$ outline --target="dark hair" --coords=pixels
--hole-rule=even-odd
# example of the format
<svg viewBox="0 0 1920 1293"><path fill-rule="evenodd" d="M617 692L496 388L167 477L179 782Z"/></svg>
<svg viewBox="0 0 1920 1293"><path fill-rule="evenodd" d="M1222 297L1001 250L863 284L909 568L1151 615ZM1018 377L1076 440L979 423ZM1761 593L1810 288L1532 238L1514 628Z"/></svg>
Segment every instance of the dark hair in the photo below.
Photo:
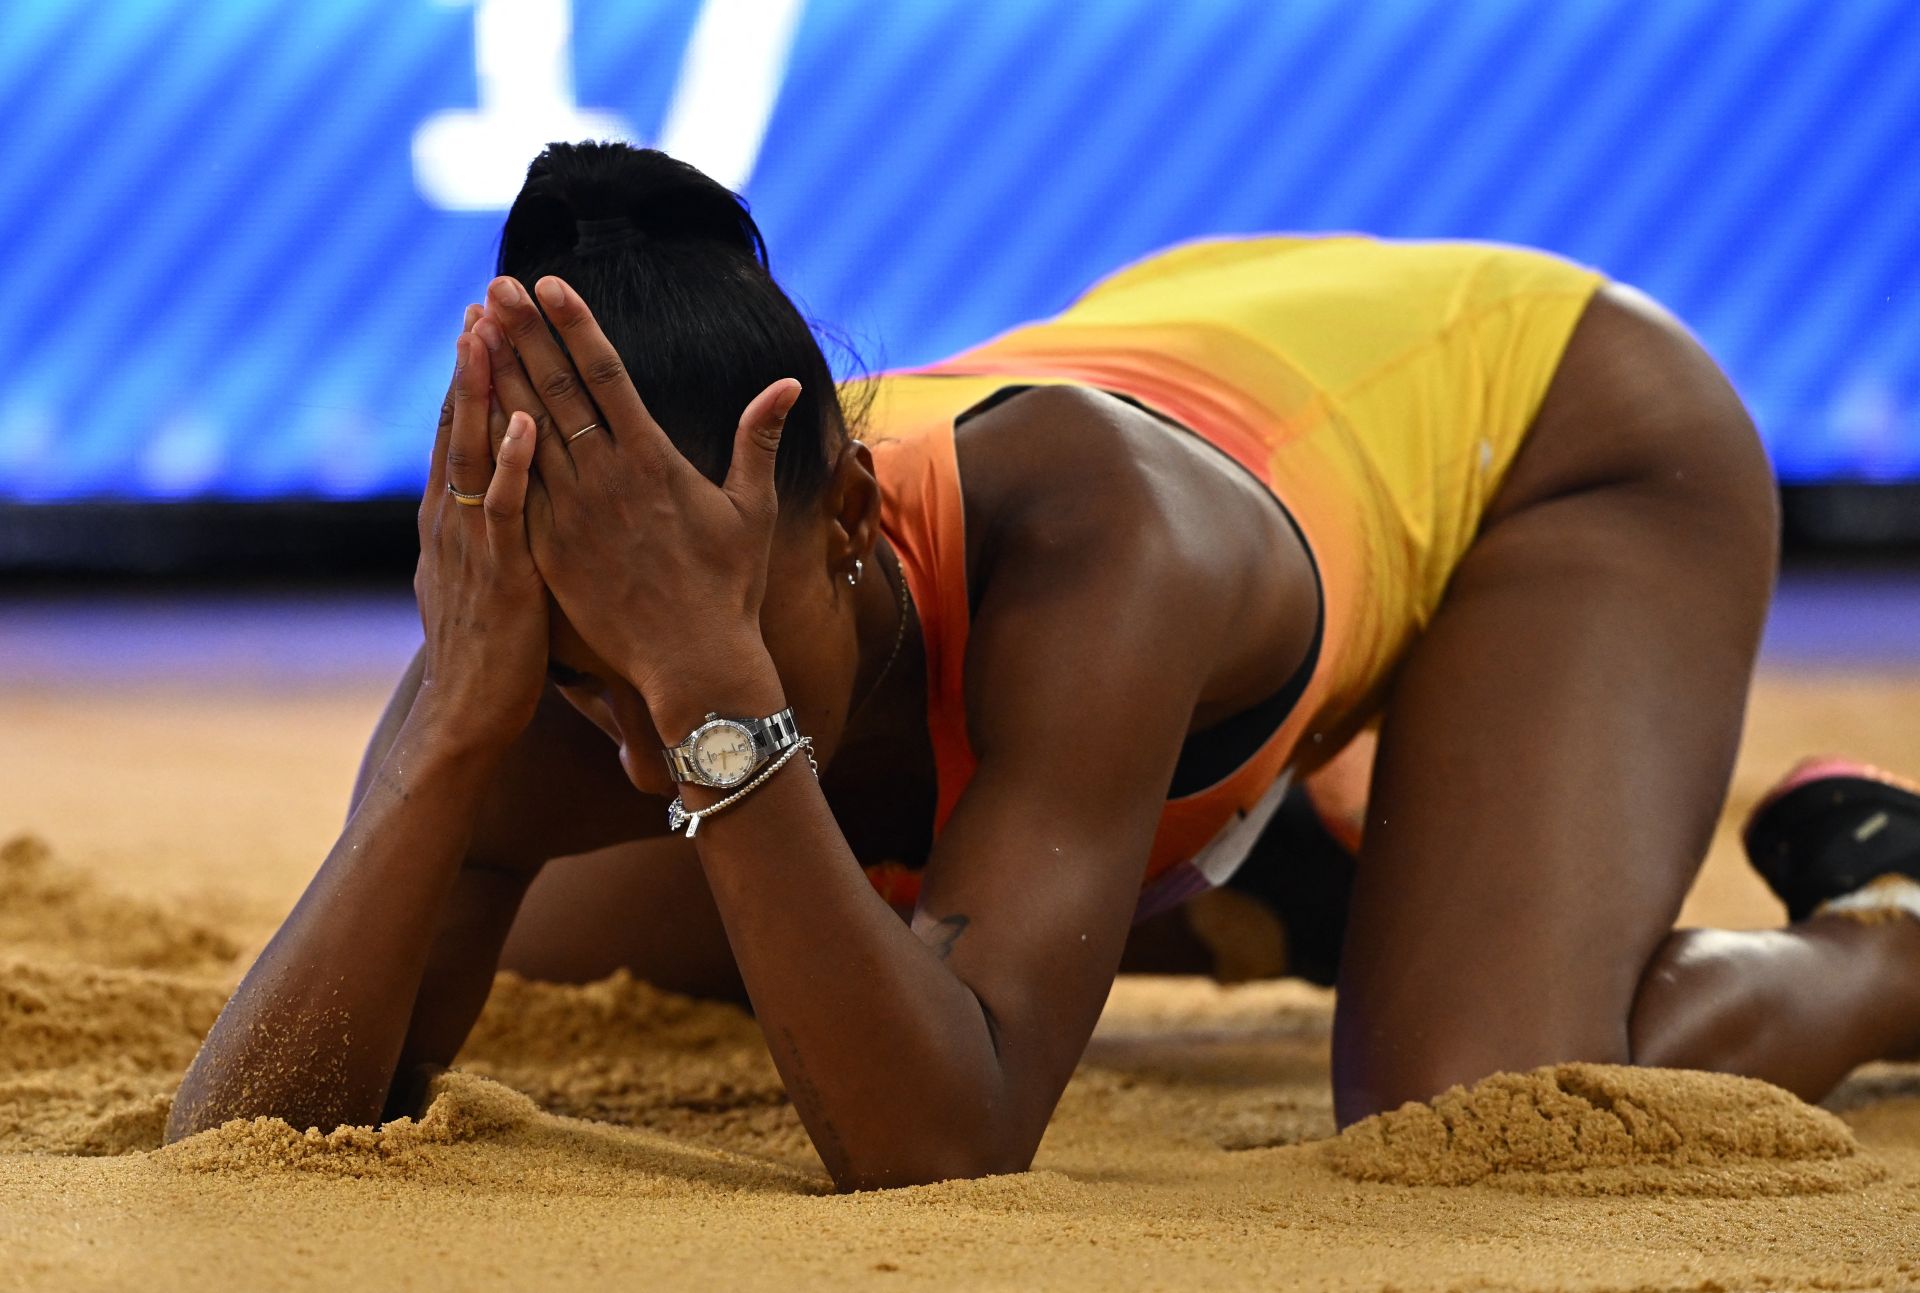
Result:
<svg viewBox="0 0 1920 1293"><path fill-rule="evenodd" d="M648 409L691 463L716 483L726 475L740 413L751 399L776 379L793 376L802 383L802 394L787 419L776 463L776 483L784 499L810 500L823 488L831 454L851 431L828 362L807 320L770 275L764 240L741 198L694 167L658 151L615 142L551 143L533 162L503 226L496 273L516 277L530 292L538 278L556 274L576 289L619 354Z"/></svg>

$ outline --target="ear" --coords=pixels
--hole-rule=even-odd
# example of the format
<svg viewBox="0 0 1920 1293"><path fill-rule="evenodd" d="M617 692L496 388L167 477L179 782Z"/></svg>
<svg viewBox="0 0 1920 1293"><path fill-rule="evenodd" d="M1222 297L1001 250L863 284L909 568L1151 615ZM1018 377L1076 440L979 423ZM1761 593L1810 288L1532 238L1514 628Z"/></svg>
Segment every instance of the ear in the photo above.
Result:
<svg viewBox="0 0 1920 1293"><path fill-rule="evenodd" d="M880 537L880 491L869 446L851 438L838 451L819 503L827 525L828 539L825 555L830 574L838 580L851 570L856 559L870 562L872 552Z"/></svg>

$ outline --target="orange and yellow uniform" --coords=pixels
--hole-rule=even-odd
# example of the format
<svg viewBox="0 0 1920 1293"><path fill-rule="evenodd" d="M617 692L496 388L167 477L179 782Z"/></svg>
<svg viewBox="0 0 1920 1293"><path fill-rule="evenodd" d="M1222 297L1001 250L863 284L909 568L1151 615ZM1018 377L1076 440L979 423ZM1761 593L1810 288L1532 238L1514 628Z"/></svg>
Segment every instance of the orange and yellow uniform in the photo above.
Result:
<svg viewBox="0 0 1920 1293"><path fill-rule="evenodd" d="M1200 435L1263 481L1292 516L1317 565L1323 600L1321 649L1300 701L1256 753L1215 785L1167 801L1152 848L1140 910L1146 915L1226 878L1291 778L1314 770L1378 711L1395 667L1433 614L1529 429L1573 328L1602 276L1542 252L1490 243L1394 241L1355 236L1268 236L1180 245L1105 277L1056 317L1025 325L932 366L876 375L866 430L882 489L881 529L898 553L921 621L929 677L928 718L938 778L935 833L944 826L977 766L966 735L964 660L969 624L961 486L953 446L954 418L1003 386L1078 383L1128 396ZM894 865L868 869L877 887L896 905L912 905L918 876Z"/></svg>

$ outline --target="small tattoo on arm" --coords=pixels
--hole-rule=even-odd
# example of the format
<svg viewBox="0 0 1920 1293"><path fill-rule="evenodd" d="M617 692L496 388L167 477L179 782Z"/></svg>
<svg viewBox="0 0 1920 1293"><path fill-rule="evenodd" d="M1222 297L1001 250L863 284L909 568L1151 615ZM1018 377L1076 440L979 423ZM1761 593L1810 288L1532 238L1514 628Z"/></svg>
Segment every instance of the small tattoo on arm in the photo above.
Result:
<svg viewBox="0 0 1920 1293"><path fill-rule="evenodd" d="M963 914L948 917L938 921L931 932L928 942L937 957L944 961L949 957L954 945L970 924L970 918Z"/></svg>

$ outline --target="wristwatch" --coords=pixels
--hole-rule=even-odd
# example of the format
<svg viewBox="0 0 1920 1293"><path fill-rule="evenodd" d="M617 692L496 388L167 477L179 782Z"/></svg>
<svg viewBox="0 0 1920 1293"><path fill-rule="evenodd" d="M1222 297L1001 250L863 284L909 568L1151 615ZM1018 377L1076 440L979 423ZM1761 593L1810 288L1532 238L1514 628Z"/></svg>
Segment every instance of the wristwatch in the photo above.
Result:
<svg viewBox="0 0 1920 1293"><path fill-rule="evenodd" d="M712 712L680 744L661 751L674 780L719 789L734 787L748 779L755 771L801 739L790 707L760 719L725 719Z"/></svg>

